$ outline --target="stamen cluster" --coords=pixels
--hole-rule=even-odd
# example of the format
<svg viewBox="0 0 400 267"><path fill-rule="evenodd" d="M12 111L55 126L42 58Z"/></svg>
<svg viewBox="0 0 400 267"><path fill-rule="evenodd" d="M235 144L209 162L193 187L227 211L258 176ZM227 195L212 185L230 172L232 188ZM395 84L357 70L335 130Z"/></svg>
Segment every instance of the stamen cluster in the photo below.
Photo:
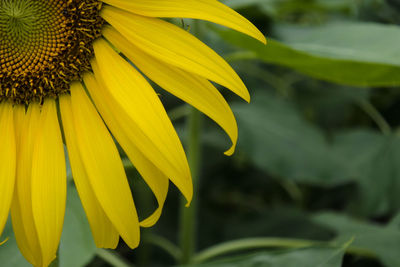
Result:
<svg viewBox="0 0 400 267"><path fill-rule="evenodd" d="M93 55L92 41L100 36L100 32L104 22L99 13L102 5L96 0L0 0L0 101L7 99L18 104L28 104L33 101L41 102L45 97L56 97L61 94L68 92L70 82L81 79L82 73L91 69L90 60Z"/></svg>

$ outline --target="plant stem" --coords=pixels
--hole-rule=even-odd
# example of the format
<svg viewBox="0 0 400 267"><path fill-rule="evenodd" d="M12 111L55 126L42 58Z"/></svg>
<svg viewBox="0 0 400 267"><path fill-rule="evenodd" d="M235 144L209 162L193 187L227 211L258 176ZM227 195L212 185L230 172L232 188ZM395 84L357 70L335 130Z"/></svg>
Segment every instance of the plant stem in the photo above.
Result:
<svg viewBox="0 0 400 267"><path fill-rule="evenodd" d="M189 115L190 111L189 107L186 105L181 105L169 111L168 114L171 120L171 121L175 121L184 117L188 115Z"/></svg>
<svg viewBox="0 0 400 267"><path fill-rule="evenodd" d="M96 251L96 255L111 265L115 267L132 267L135 266L127 263L120 257L116 254L107 250L98 248Z"/></svg>
<svg viewBox="0 0 400 267"><path fill-rule="evenodd" d="M157 246L162 249L166 252L178 262L182 259L182 254L180 248L167 239L161 236L153 234L146 234L143 239L144 239L144 242Z"/></svg>
<svg viewBox="0 0 400 267"><path fill-rule="evenodd" d="M366 100L361 100L363 101L359 101L360 108L361 107L364 111L364 112L368 114L371 118L377 125L383 134L388 135L390 135L392 131L391 127L381 114L370 102Z"/></svg>
<svg viewBox="0 0 400 267"><path fill-rule="evenodd" d="M186 264L190 262L195 250L196 238L196 224L197 202L197 194L199 182L199 173L201 157L201 145L200 138L202 125L201 121L202 121L201 113L195 109L191 108L188 124L188 141L187 145L188 155L188 160L192 175L194 189L192 202L190 207L185 208L186 201L184 200L181 206L180 231L180 247L182 252L182 256L180 262L182 264Z"/></svg>

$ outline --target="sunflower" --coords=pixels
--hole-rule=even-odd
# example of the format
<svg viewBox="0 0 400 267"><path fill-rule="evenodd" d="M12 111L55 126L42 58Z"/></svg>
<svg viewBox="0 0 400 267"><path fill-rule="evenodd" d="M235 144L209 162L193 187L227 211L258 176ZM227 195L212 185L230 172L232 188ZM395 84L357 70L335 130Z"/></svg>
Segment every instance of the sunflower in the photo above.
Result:
<svg viewBox="0 0 400 267"><path fill-rule="evenodd" d="M139 245L140 228L153 226L160 216L171 179L190 204L192 196L191 175L183 148L170 120L158 96L144 76L174 95L200 110L220 125L232 140L232 146L225 154L233 154L237 136L237 126L230 107L211 82L222 85L249 102L249 93L241 80L229 65L212 50L184 29L169 22L165 18L190 18L206 20L226 26L251 36L265 43L265 38L251 23L230 8L215 0L0 0L0 7L0 160L0 233L4 227L9 211L18 246L25 258L34 266L48 266L56 256L62 230L66 199L66 164L64 148L66 144L74 180L89 222L96 245L102 248L116 248L120 236L130 248L135 248ZM138 217L121 159L114 140L118 142L156 197L159 206L151 216L140 222Z"/></svg>

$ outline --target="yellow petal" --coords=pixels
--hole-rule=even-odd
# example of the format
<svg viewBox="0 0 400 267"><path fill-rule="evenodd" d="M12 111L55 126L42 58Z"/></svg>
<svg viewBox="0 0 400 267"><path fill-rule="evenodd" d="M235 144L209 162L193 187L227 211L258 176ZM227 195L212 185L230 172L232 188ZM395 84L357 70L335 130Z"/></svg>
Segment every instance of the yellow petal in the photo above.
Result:
<svg viewBox="0 0 400 267"><path fill-rule="evenodd" d="M104 88L97 82L92 74L86 74L84 77L85 84L96 106L113 135L124 150L132 163L136 168L153 192L158 202L159 206L153 214L139 224L143 227L149 227L155 224L159 218L168 192L169 180L161 171L144 156L129 137L129 133L125 133L126 128L119 124L119 120L115 118L115 115L107 105L105 100L107 96L104 95Z"/></svg>
<svg viewBox="0 0 400 267"><path fill-rule="evenodd" d="M19 196L15 195L12 201L11 210L11 215L13 230L19 249L21 253L25 258L30 263L35 266L41 266L38 264L36 264L37 258L41 258L40 253L37 253L38 256L35 257L29 243L28 237L25 231L24 226L24 216L21 211L21 205L19 201ZM37 249L41 249L38 246ZM15 192L16 195L16 189Z"/></svg>
<svg viewBox="0 0 400 267"><path fill-rule="evenodd" d="M123 126L130 139L147 158L177 186L190 203L193 192L191 176L186 157L179 139L169 119L163 106L156 93L140 73L133 68L129 63L122 58L103 40L97 40L94 44L95 55L99 64L92 64L95 73L96 79L104 81L105 95L104 100L106 104L115 115L115 119L119 120L119 125Z"/></svg>
<svg viewBox="0 0 400 267"><path fill-rule="evenodd" d="M138 1L126 0L101 0L104 2L111 5L143 16L154 17L165 17L172 18L176 17L181 18L190 18L206 20L237 30L263 42L266 43L265 36L250 22L245 18L227 6L216 0L142 0Z"/></svg>
<svg viewBox="0 0 400 267"><path fill-rule="evenodd" d="M102 10L101 16L106 20L131 42L144 51L160 60L193 73L220 84L228 88L248 102L250 97L246 87L233 69L219 56L210 48L186 31L168 22L159 19L140 16L109 6L105 6Z"/></svg>
<svg viewBox="0 0 400 267"><path fill-rule="evenodd" d="M31 104L28 109L25 115L25 107L19 106L15 107L16 136L17 140L17 172L15 190L15 195L12 203L11 212L13 228L17 243L21 252L30 263L35 266L42 266L42 261L43 263L41 248L39 244L38 238L32 211L31 184L32 157L33 151L33 146L37 133L39 127L40 109L38 104Z"/></svg>
<svg viewBox="0 0 400 267"><path fill-rule="evenodd" d="M14 196L12 201L11 208L11 215L13 227L13 230L18 242L19 248L22 253L32 265L34 261L25 232L24 226L23 225L21 211L18 194L17 185L18 184L17 180L15 184ZM20 154L21 144L20 146L21 140L20 136L23 131L25 135L28 135L28 131L24 131L25 110L25 106L21 105L15 105L14 108L14 122L15 136L17 156Z"/></svg>
<svg viewBox="0 0 400 267"><path fill-rule="evenodd" d="M65 211L66 195L66 169L64 152L62 138L58 120L56 104L54 99L48 99L44 102L38 123L38 130L33 148L31 181L32 207L33 216L37 232L39 243L42 250L43 266L48 266L55 259L61 235Z"/></svg>
<svg viewBox="0 0 400 267"><path fill-rule="evenodd" d="M26 115L25 110L25 106L23 105L15 105L14 108L14 121L15 137L17 149L17 152L20 146L20 138L23 130L25 117Z"/></svg>
<svg viewBox="0 0 400 267"><path fill-rule="evenodd" d="M10 209L11 201L13 196L15 180L16 170L16 145L14 128L13 109L12 104L8 102L2 102L0 105L0 140L2 140L0 143L0 236L4 228L8 215Z"/></svg>
<svg viewBox="0 0 400 267"><path fill-rule="evenodd" d="M77 143L83 164L85 166L88 178L95 194L105 213L121 236L130 247L134 248L138 246L140 237L138 218L130 189L118 151L114 142L102 120L87 96L81 84L75 83L71 85L71 108L74 120L75 130Z"/></svg>
<svg viewBox="0 0 400 267"><path fill-rule="evenodd" d="M103 28L103 35L119 50L126 56L148 77L161 87L195 107L207 115L221 126L230 137L233 145L226 153L230 155L233 153L237 141L238 133L236 121L232 112L229 106L223 97L215 87L207 80L197 75L189 73L173 66L160 61L137 48L134 44L131 43L115 30L110 27Z"/></svg>
<svg viewBox="0 0 400 267"><path fill-rule="evenodd" d="M93 191L85 166L82 161L77 142L76 132L71 103L71 98L69 95L65 95L59 98L63 127L73 176L77 189L88 219L92 232L96 246L102 248L114 248L118 245L119 237L118 233L106 215Z"/></svg>

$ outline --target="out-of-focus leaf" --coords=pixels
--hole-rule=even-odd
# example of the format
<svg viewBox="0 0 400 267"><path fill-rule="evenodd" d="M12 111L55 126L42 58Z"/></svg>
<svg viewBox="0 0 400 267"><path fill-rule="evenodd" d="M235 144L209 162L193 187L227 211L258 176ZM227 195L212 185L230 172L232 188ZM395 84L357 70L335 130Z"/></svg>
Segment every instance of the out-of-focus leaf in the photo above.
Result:
<svg viewBox="0 0 400 267"><path fill-rule="evenodd" d="M245 0L247 1L239 0L225 0L224 3L225 4L232 8L238 9L239 8L250 7L248 6L255 5L260 5L258 4L265 5L270 5L278 1L276 0Z"/></svg>
<svg viewBox="0 0 400 267"><path fill-rule="evenodd" d="M193 265L197 267L256 267L260 266L267 267L283 267L281 266L290 267L341 267L346 245L342 247L336 248L328 248L318 247L299 249L295 250L281 251L276 253L270 252L271 253L264 252L250 255L224 259L217 262L197 265Z"/></svg>
<svg viewBox="0 0 400 267"><path fill-rule="evenodd" d="M306 112L306 116L319 124L326 129L332 129L336 126L339 126L347 123L354 115L354 111L359 109L360 103L368 102L371 90L363 88L353 88L346 86L339 86L335 84L320 82L318 87L307 87L296 89L295 92L296 104L301 106Z"/></svg>
<svg viewBox="0 0 400 267"><path fill-rule="evenodd" d="M386 44L400 43L400 28L396 26L368 23L352 23L348 22L323 25L325 26L304 28L287 26L278 28L282 42L269 39L269 45L265 46L244 36L231 31L221 31L220 33L223 38L235 45L254 53L254 57L269 63L286 66L316 78L336 83L363 87L390 86L400 85L400 78L398 74L400 70L400 53L396 46L390 46Z"/></svg>
<svg viewBox="0 0 400 267"><path fill-rule="evenodd" d="M327 7L333 9L337 9L348 8L355 5L354 4L354 3L350 1L346 0L317 0L316 3L322 6Z"/></svg>
<svg viewBox="0 0 400 267"><path fill-rule="evenodd" d="M400 196L398 193L400 189L400 139L396 136L385 136L371 131L361 130L338 134L335 139L335 152L342 157L348 159L348 164L349 176L354 177L360 186L360 197L354 207L359 214L366 215L379 215L384 214L389 211L394 211L400 209Z"/></svg>
<svg viewBox="0 0 400 267"><path fill-rule="evenodd" d="M400 247L400 231L391 227L385 227L373 224L368 224L364 222L355 220L340 214L328 213L322 213L314 217L314 220L322 225L327 226L338 233L337 240L345 240L350 237L354 237L354 240L349 249L356 247L373 253L388 267L396 267L400 266L400 259L399 255Z"/></svg>
<svg viewBox="0 0 400 267"><path fill-rule="evenodd" d="M277 208L269 208L262 212L257 213L257 217L248 215L248 213L236 215L231 217L226 217L230 224L226 224L222 230L224 240L231 240L249 237L264 236L302 239L311 240L329 240L332 236L331 230L321 226L312 220L309 215L297 209L289 208L284 206L280 206Z"/></svg>
<svg viewBox="0 0 400 267"><path fill-rule="evenodd" d="M243 8L256 5L266 10L270 9L275 10L283 9L286 10L288 9L293 10L304 10L307 8L314 7L314 9L327 10L332 10L339 11L344 9L348 9L355 4L350 1L346 0L324 0L308 1L286 0L232 0L225 0L224 3L229 6L236 9Z"/></svg>
<svg viewBox="0 0 400 267"><path fill-rule="evenodd" d="M279 34L279 38L294 49L325 58L337 59L368 63L376 63L395 66L399 66L400 52L396 47L386 45L389 43L396 43L400 41L400 27L393 25L388 25L373 23L355 23L347 22L345 23L333 23L318 27L284 26L277 27Z"/></svg>
<svg viewBox="0 0 400 267"><path fill-rule="evenodd" d="M391 220L389 224L388 223L388 227L393 229L395 230L399 230L400 232L400 213L397 213Z"/></svg>
<svg viewBox="0 0 400 267"><path fill-rule="evenodd" d="M258 93L251 104L234 104L233 109L238 119L240 135L238 147L254 165L278 178L292 180L297 182L322 186L334 186L345 183L352 182L357 183L359 189L354 197L355 201L352 205L356 213L366 216L377 216L398 210L400 206L400 175L400 138L396 136L386 136L378 132L370 130L349 130L336 134L332 140L328 142L320 129L309 122L304 118L291 102L276 97L266 93Z"/></svg>
<svg viewBox="0 0 400 267"><path fill-rule="evenodd" d="M95 256L96 249L88 222L80 201L78 194L74 186L70 184L68 187L67 206L62 237L59 250L59 267L66 267L75 266L77 267L84 266Z"/></svg>
<svg viewBox="0 0 400 267"><path fill-rule="evenodd" d="M246 154L256 166L277 176L301 182L322 185L337 185L348 181L350 177L346 176L346 160L339 157L335 154L331 153L329 146L320 130L300 116L298 111L292 106L290 102L277 98L265 93L260 93L252 97L254 101L250 104L236 104L232 106L235 113L239 124L240 138L238 143L240 150Z"/></svg>

